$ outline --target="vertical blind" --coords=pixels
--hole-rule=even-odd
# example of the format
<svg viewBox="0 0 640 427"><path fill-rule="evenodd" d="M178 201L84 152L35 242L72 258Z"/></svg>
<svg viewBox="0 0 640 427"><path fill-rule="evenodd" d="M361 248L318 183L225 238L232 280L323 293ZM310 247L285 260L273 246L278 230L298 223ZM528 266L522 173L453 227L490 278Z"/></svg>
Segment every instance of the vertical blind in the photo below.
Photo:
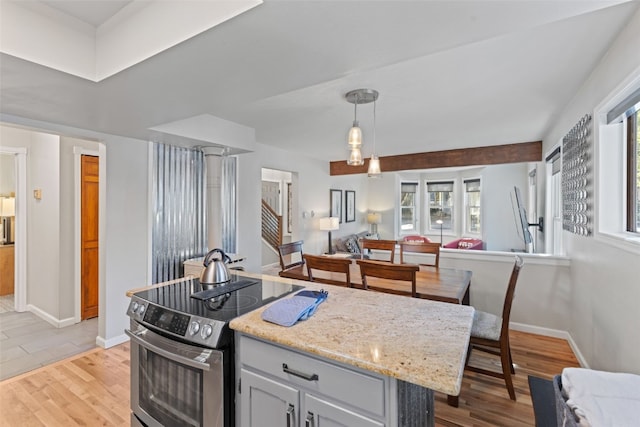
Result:
<svg viewBox="0 0 640 427"><path fill-rule="evenodd" d="M152 171L153 175L152 190L153 200L152 259L152 276L153 284L175 279L183 276L183 262L188 259L205 255L207 248L206 195L206 172L204 155L202 151L157 143L153 143Z"/></svg>

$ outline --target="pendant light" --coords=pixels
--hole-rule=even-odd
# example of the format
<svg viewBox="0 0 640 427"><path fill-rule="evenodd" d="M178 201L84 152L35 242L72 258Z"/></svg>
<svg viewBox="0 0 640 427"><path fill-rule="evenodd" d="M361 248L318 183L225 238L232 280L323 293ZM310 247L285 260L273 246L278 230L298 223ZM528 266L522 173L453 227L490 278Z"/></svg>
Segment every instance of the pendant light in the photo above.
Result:
<svg viewBox="0 0 640 427"><path fill-rule="evenodd" d="M350 153L347 165L358 166L365 164L361 153L362 137L362 132L357 119L357 108L358 104L364 104L374 102L378 96L378 92L371 89L359 89L348 92L345 96L347 101L354 104L354 120L353 125L348 134L348 146L350 150Z"/></svg>
<svg viewBox="0 0 640 427"><path fill-rule="evenodd" d="M376 100L374 100L374 107L373 112L374 112L373 135L373 152L371 158L369 162L368 171L368 177L376 178L380 178L381 176L380 162L376 150Z"/></svg>
<svg viewBox="0 0 640 427"><path fill-rule="evenodd" d="M348 134L348 144L352 149L361 146L362 142L362 132L359 126L359 123L357 119L357 114L358 94L355 94L354 111L354 118L353 125Z"/></svg>

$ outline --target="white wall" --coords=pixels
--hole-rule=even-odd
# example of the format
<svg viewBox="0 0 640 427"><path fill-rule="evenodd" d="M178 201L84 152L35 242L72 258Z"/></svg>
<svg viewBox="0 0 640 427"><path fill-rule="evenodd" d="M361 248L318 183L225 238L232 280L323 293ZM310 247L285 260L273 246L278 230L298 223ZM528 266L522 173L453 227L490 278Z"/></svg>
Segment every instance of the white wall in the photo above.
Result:
<svg viewBox="0 0 640 427"><path fill-rule="evenodd" d="M51 315L60 320L59 299L60 284L59 280L60 270L60 254L59 250L60 240L60 187L59 136L33 132L31 136L31 143L28 153L28 173L29 177L28 190L28 223L27 230L28 252L27 275L28 282L27 295L28 303ZM36 200L32 192L37 189L41 190L42 200Z"/></svg>
<svg viewBox="0 0 640 427"><path fill-rule="evenodd" d="M640 375L640 311L637 306L640 299L640 282L638 278L640 251L616 246L600 237L581 237L565 232L563 236L566 253L571 259L571 296L568 307L571 317L566 327L591 367L597 369L632 372ZM640 50L637 45L640 38L640 10L632 17L588 80L558 118L544 139L543 152L547 151L563 137L583 115L594 112L594 108L608 97L616 87L631 75L640 73Z"/></svg>
<svg viewBox="0 0 640 427"><path fill-rule="evenodd" d="M0 195L7 196L16 191L15 178L15 156L12 154L0 154ZM2 141L0 139L0 145L2 145Z"/></svg>
<svg viewBox="0 0 640 427"><path fill-rule="evenodd" d="M150 284L149 266L150 252L150 222L149 193L148 142L109 135L102 135L102 142L106 150L106 200L104 214L105 223L104 238L101 242L101 252L105 265L104 271L101 275L100 313L108 314L100 317L100 337L106 341L106 345L114 344L123 338L124 329L129 327L129 319L126 315L129 299L125 294L129 290Z"/></svg>
<svg viewBox="0 0 640 427"><path fill-rule="evenodd" d="M515 185L519 187L523 196L523 200L526 204L528 170L526 163L514 163L516 164L493 165L484 169L482 175L482 188L481 199L483 238L485 242L485 249L492 251L509 251L513 249L525 250L525 246L521 230L518 228L512 204L512 199Z"/></svg>

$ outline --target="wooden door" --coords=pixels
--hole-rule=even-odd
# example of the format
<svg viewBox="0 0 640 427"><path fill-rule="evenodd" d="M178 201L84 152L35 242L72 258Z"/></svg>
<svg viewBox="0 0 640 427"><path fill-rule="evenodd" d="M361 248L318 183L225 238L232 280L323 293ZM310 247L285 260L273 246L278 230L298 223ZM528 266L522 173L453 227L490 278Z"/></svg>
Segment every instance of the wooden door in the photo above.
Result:
<svg viewBox="0 0 640 427"><path fill-rule="evenodd" d="M98 289L99 241L98 237L99 223L99 158L95 156L81 155L81 162L81 316L82 320L98 316Z"/></svg>

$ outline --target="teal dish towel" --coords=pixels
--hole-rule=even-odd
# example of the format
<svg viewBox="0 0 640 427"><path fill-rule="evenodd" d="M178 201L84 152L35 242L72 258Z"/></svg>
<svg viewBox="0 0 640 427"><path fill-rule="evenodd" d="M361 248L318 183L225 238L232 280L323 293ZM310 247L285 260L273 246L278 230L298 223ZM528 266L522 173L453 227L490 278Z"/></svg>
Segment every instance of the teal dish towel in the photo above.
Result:
<svg viewBox="0 0 640 427"><path fill-rule="evenodd" d="M262 319L269 322L288 327L293 325L300 320L305 320L314 314L320 304L327 298L328 294L326 291L309 291L303 290L296 294L290 298L279 300L263 311L262 315Z"/></svg>

